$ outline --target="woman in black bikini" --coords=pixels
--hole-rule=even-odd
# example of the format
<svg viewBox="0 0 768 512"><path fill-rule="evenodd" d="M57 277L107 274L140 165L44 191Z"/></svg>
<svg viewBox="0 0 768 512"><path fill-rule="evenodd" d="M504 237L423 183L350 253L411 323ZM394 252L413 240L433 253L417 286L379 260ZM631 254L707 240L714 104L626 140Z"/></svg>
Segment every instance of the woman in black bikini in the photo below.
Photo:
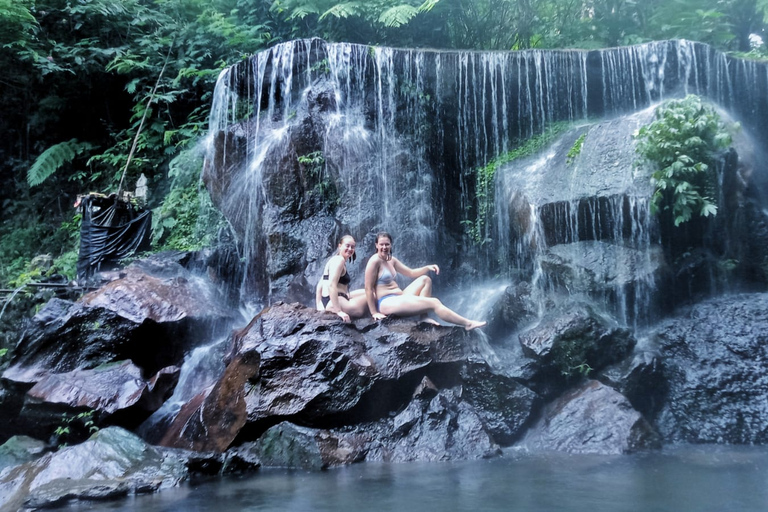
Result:
<svg viewBox="0 0 768 512"><path fill-rule="evenodd" d="M364 290L360 289L349 292L348 287L351 280L346 268L346 261L354 261L356 244L353 236L347 235L340 240L337 251L326 264L321 278L316 289L316 306L318 310L334 312L346 322L350 322L350 317L362 317L365 313L366 303Z"/></svg>
<svg viewBox="0 0 768 512"><path fill-rule="evenodd" d="M434 264L412 269L391 255L392 237L387 232L381 232L376 235L376 252L368 261L365 273L365 292L369 311L375 320L383 319L388 315L410 316L415 315L425 315L431 312L444 321L463 326L468 331L485 325L487 323L467 319L448 308L439 299L431 297L432 281L427 275L431 270L439 275L439 267ZM402 291L396 283L395 277L398 272L415 280Z"/></svg>

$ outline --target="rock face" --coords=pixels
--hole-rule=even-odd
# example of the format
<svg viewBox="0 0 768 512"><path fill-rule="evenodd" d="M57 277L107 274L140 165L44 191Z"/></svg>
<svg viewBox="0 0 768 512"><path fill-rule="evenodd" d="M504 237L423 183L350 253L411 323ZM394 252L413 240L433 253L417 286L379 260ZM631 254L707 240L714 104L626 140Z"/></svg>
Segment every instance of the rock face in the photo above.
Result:
<svg viewBox="0 0 768 512"><path fill-rule="evenodd" d="M495 452L498 443L510 444L520 433L538 399L535 393L512 379L492 370L487 364L470 362L470 357L477 353L478 335L463 330L391 319L377 325L363 320L358 327L341 322L335 315L313 311L299 305L278 303L257 316L248 327L232 336L229 363L222 376L206 397L198 397L185 406L163 438L162 445L224 450L236 439L238 443L256 441L256 451L266 464L293 465L306 456L289 455L285 439L297 437L289 446L302 446L302 453L314 453L310 467L334 465L349 459L339 455L338 446L356 445L358 452L350 459L405 460L443 460L481 457ZM222 433L229 417L238 419ZM312 435L296 426L317 428ZM492 397L484 396L487 390L497 393Z"/></svg>
<svg viewBox="0 0 768 512"><path fill-rule="evenodd" d="M588 306L581 304L571 304L561 309L553 311L542 318L539 324L519 335L519 339L524 353L539 364L530 367L526 378L531 386L540 393L550 398L562 390L569 380L582 375L587 375L594 371L598 372L610 364L621 361L630 354L636 343L635 339L627 329L618 327L597 314Z"/></svg>
<svg viewBox="0 0 768 512"><path fill-rule="evenodd" d="M203 340L222 332L231 324L234 315L223 307L212 288L203 284L177 263L151 264L145 262L135 264L118 273L115 279L75 303L54 298L31 320L16 348L10 365L2 374L2 385L24 399L3 401L6 420L0 428L0 439L20 431L46 440L61 422L63 414L75 415L89 409L96 412L94 419L100 422L108 419L133 428L164 402L174 387L185 352Z"/></svg>
<svg viewBox="0 0 768 512"><path fill-rule="evenodd" d="M596 381L589 380L568 392L544 408L541 419L529 431L521 445L532 450L551 449L573 453L619 454L660 447L659 438L650 425L638 412L634 410L627 399L617 392Z"/></svg>
<svg viewBox="0 0 768 512"><path fill-rule="evenodd" d="M71 499L102 499L152 491L177 484L188 475L185 457L171 455L148 445L131 433L119 428L110 428L101 431L90 440L78 445L45 455L31 462L6 468L0 472L0 507L4 510L34 509L59 505Z"/></svg>
<svg viewBox="0 0 768 512"><path fill-rule="evenodd" d="M763 444L768 443L768 345L766 338L768 331L768 294L751 294L713 299L692 307L684 314L661 324L656 332L655 340L663 360L663 370L669 389L657 421L659 431L667 442L689 442Z"/></svg>

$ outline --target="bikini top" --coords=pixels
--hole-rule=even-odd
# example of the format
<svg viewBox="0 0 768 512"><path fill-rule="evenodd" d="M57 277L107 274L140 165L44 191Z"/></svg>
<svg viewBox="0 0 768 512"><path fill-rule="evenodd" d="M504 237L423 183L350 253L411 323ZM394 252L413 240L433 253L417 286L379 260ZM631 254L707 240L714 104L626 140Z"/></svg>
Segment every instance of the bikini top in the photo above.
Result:
<svg viewBox="0 0 768 512"><path fill-rule="evenodd" d="M387 267L383 267L383 268L377 279L376 285L388 285L392 283L395 279L395 277Z"/></svg>
<svg viewBox="0 0 768 512"><path fill-rule="evenodd" d="M347 272L339 277L338 284L340 285L347 286L351 283L351 278ZM329 280L329 274L324 274L322 277L323 280Z"/></svg>

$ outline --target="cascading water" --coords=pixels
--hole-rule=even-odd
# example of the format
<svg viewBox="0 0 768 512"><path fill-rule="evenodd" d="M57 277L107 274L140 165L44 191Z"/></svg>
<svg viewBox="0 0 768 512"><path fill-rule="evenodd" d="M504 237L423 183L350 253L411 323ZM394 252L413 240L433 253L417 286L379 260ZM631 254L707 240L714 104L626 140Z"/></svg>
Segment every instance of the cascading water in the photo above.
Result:
<svg viewBox="0 0 768 512"><path fill-rule="evenodd" d="M554 287L552 273L542 270L543 259L564 258L560 245L570 245L577 260L587 254L611 264L596 278L626 280L604 297L622 323L647 323L656 276L658 233L649 214L647 176L638 176L633 165L631 133L651 116L648 109L660 101L688 93L703 95L734 114L757 137L768 135L768 125L760 112L768 111L768 99L758 94L768 86L766 65L730 58L707 46L685 41L664 41L623 48L589 51L450 52L406 50L306 40L281 44L223 72L218 82L212 111L210 141L204 177L212 196L239 235L247 268L243 291L245 300L263 304L286 298L309 303L316 273L341 234L349 232L359 239L358 252L365 257L374 231L384 229L394 233L396 255L413 266L435 261L445 269L442 275L457 284L465 277L477 283L492 275L514 280L525 274L541 291ZM573 139L565 139L532 160L497 166L493 206L487 210L481 247L465 234L465 226L475 224L479 213L475 172L559 121L573 122L573 133L586 134L581 159L572 166L562 163ZM612 119L638 111L637 115L622 121L595 123L595 119ZM612 172L610 183L600 177L606 169ZM359 271L352 285L362 284Z"/></svg>

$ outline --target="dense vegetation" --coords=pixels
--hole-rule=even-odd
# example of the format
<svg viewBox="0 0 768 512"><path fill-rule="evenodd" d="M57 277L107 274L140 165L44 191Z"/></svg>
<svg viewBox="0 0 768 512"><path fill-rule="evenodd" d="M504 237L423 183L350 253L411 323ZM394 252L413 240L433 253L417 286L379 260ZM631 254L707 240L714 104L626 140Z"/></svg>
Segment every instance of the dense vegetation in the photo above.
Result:
<svg viewBox="0 0 768 512"><path fill-rule="evenodd" d="M21 277L56 272L72 276L76 250L78 221L73 206L78 192L115 192L122 178L130 189L142 173L149 179L149 206L156 209L153 246L189 249L207 242L195 229L200 207L207 199L198 187L199 161L196 148L205 129L214 81L222 68L279 41L307 37L396 46L493 49L600 47L677 37L703 41L729 51L760 53L766 49L750 44L750 34L763 34L768 0L648 0L644 2L607 0L160 0L0 0L0 63L5 71L0 83L0 177L2 181L2 223L0 227L0 285L19 284ZM36 255L48 253L53 261L43 269L29 264ZM204 220L209 229L220 225L213 214Z"/></svg>
<svg viewBox="0 0 768 512"><path fill-rule="evenodd" d="M732 141L730 131L736 127L727 127L712 106L702 102L698 96L688 95L685 99L667 101L655 110L655 121L639 130L637 149L642 158L651 164L654 170L652 180L655 190L651 200L651 212L656 213L666 212L676 227L688 221L695 215L706 217L717 213L718 179L716 166L719 152L730 146Z"/></svg>

